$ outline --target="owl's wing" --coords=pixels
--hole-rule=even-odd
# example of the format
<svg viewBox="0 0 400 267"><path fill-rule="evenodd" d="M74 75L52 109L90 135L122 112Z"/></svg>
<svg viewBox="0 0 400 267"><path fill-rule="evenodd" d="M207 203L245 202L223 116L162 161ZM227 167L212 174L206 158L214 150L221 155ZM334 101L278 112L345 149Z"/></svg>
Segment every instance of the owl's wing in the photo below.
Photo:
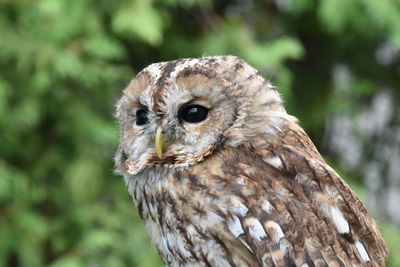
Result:
<svg viewBox="0 0 400 267"><path fill-rule="evenodd" d="M351 266L355 265L384 266L384 260L387 253L387 249L375 223L368 214L365 208L356 195L334 170L327 165L303 130L299 127L289 132L282 144L282 139L274 144L272 135L266 143L264 137L256 138L253 143L234 149L228 149L223 152L225 174L230 181L231 194L237 196L236 207L227 221L227 226L230 232L264 266Z"/></svg>

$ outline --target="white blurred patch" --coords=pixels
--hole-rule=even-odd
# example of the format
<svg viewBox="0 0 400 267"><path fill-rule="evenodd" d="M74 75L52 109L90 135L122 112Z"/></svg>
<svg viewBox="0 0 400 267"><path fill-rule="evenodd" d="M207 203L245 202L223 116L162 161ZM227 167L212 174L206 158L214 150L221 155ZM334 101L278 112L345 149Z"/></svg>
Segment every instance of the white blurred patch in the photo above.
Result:
<svg viewBox="0 0 400 267"><path fill-rule="evenodd" d="M282 167L282 163L279 157L277 156L272 156L274 157L263 158L264 161L272 166L276 168L280 168Z"/></svg>
<svg viewBox="0 0 400 267"><path fill-rule="evenodd" d="M249 230L250 236L258 241L261 241L262 238L266 237L266 233L263 227L259 221L255 218L253 217L249 217L251 218L246 218L244 222L244 225L249 227Z"/></svg>
<svg viewBox="0 0 400 267"><path fill-rule="evenodd" d="M383 43L376 49L375 53L375 57L379 64L386 66L391 64L397 60L400 56L399 50L391 44L389 43Z"/></svg>
<svg viewBox="0 0 400 267"><path fill-rule="evenodd" d="M232 203L234 207L234 209L233 210L236 215L243 217L247 214L248 210L248 208L242 203L241 202L238 198L232 198Z"/></svg>
<svg viewBox="0 0 400 267"><path fill-rule="evenodd" d="M356 247L360 255L360 256L364 262L369 262L370 260L370 259L366 250L362 243L358 241L356 241L355 244Z"/></svg>
<svg viewBox="0 0 400 267"><path fill-rule="evenodd" d="M262 208L265 212L270 213L272 212L273 208L269 201L265 200L264 200L262 204Z"/></svg>
<svg viewBox="0 0 400 267"><path fill-rule="evenodd" d="M268 232L271 234L277 244L279 244L280 239L284 237L286 237L285 236L279 224L274 221L270 220L265 223L265 228L270 230ZM269 232L271 231L272 233Z"/></svg>
<svg viewBox="0 0 400 267"><path fill-rule="evenodd" d="M244 231L242 227L241 223L238 217L234 216L235 217L229 218L227 223L228 227L228 228L230 231L234 236L236 238L240 235L244 233Z"/></svg>
<svg viewBox="0 0 400 267"><path fill-rule="evenodd" d="M331 206L330 209L330 213L334 223L337 229L340 234L349 233L349 225L347 221L344 217L342 213L337 207Z"/></svg>

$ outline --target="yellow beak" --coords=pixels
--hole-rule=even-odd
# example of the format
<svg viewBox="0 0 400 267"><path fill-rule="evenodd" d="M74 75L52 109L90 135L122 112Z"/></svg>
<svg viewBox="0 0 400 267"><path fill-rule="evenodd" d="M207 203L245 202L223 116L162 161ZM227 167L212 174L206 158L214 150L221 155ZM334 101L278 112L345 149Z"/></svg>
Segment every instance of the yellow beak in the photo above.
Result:
<svg viewBox="0 0 400 267"><path fill-rule="evenodd" d="M162 132L162 128L160 127L158 127L156 131L155 142L155 144L156 152L159 158L162 159L163 151L164 146L166 145L165 142L165 137L163 133Z"/></svg>

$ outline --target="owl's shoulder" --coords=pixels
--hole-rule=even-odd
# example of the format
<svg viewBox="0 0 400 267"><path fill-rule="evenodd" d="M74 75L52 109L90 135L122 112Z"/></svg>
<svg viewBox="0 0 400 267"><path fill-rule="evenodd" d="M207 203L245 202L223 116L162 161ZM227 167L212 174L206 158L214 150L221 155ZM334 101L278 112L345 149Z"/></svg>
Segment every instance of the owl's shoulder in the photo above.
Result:
<svg viewBox="0 0 400 267"><path fill-rule="evenodd" d="M225 173L232 189L231 193L240 196L243 204L249 211L244 218L238 217L244 228L244 232L251 237L248 241L248 246L253 248L255 254L262 255L269 254L270 260L275 261L273 253L262 251L267 243L269 250L275 246L277 254L282 256L281 260L295 259L296 263L309 260L330 263L351 262L360 264L371 263L382 265L388 250L376 224L370 216L362 203L351 189L331 167L325 162L312 142L300 126L292 125L289 129L285 129L284 135L277 138L273 136L256 136L251 141L243 143L240 147L221 150L221 156L224 160ZM264 241L254 243L254 239L259 239ZM300 251L303 256L299 256ZM305 255L309 255L300 260Z"/></svg>

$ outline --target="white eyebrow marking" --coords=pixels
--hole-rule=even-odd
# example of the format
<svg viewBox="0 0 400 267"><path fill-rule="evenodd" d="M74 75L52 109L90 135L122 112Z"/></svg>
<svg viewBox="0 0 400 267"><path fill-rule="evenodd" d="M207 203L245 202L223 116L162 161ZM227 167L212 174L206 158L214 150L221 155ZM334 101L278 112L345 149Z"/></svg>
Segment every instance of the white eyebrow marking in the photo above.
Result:
<svg viewBox="0 0 400 267"><path fill-rule="evenodd" d="M145 68L144 70L147 70L151 76L152 76L156 79L158 79L161 75L162 74L161 70L161 66L163 66L163 64L158 63L154 63L150 65Z"/></svg>
<svg viewBox="0 0 400 267"><path fill-rule="evenodd" d="M340 234L349 233L349 231L350 231L348 222L347 222L342 213L337 207L331 206L330 207L330 213L334 223L337 229Z"/></svg>
<svg viewBox="0 0 400 267"><path fill-rule="evenodd" d="M266 233L263 227L259 221L255 218L253 217L249 217L251 218L246 218L244 222L244 225L249 227L249 230L250 236L259 241L263 238L266 237Z"/></svg>
<svg viewBox="0 0 400 267"><path fill-rule="evenodd" d="M278 168L282 167L282 163L279 157L277 156L272 156L274 157L264 158L263 159L264 161L269 164L276 168Z"/></svg>
<svg viewBox="0 0 400 267"><path fill-rule="evenodd" d="M362 243L358 241L357 242L356 240L355 245L363 261L366 262L370 261L370 259L366 250Z"/></svg>
<svg viewBox="0 0 400 267"><path fill-rule="evenodd" d="M233 218L229 218L227 224L230 231L234 236L236 238L240 235L244 233L244 231L241 225L241 223L238 217L236 216L231 217Z"/></svg>

